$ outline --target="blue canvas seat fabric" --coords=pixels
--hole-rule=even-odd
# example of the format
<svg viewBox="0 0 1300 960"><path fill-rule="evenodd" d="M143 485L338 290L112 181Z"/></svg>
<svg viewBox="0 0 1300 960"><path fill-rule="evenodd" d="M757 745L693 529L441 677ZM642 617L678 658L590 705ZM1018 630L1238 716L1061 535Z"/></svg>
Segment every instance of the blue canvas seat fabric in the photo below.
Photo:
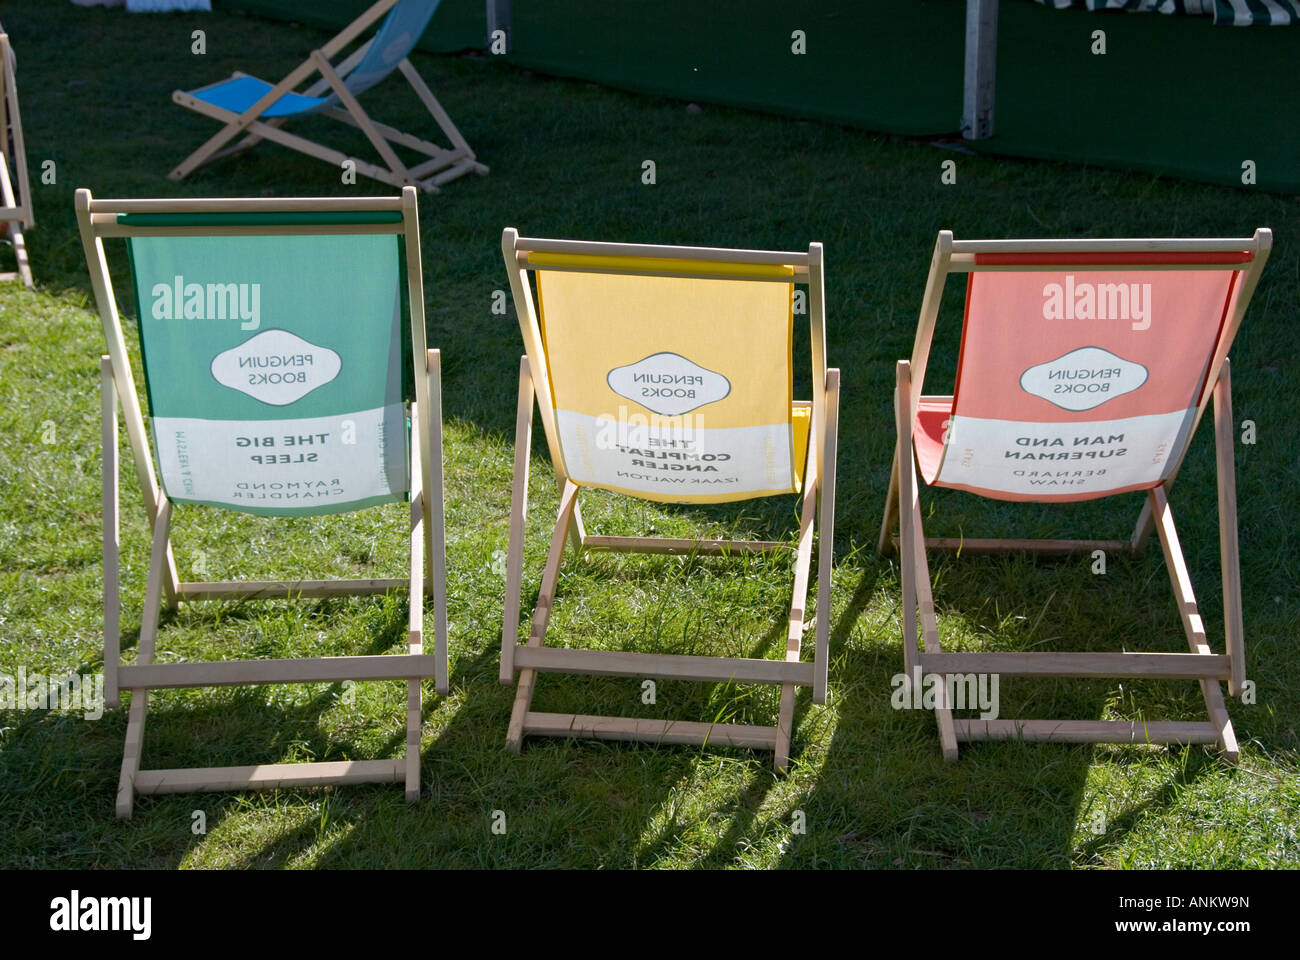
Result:
<svg viewBox="0 0 1300 960"><path fill-rule="evenodd" d="M190 91L192 95L196 98L233 113L242 114L273 88L272 84L252 76L234 77L207 89ZM306 96L288 92L260 114L263 118L273 118L307 114L322 108L327 98Z"/></svg>

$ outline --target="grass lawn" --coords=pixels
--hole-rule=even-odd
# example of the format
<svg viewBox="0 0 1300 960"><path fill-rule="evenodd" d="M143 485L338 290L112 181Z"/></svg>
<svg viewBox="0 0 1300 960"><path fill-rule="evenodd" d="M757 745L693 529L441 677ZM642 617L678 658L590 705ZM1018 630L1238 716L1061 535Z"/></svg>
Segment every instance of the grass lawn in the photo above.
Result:
<svg viewBox="0 0 1300 960"><path fill-rule="evenodd" d="M46 711L0 711L0 865L7 867L1256 867L1300 865L1300 693L1297 415L1300 411L1295 321L1300 312L1300 208L1294 198L1051 163L1001 161L823 125L643 97L528 74L478 58L417 57L417 64L491 171L420 201L430 342L443 350L452 695L426 698L423 802L408 807L399 786L138 798L131 823L112 817L126 711L94 721ZM955 766L943 763L931 714L890 709L890 678L902 669L899 569L873 554L892 450L892 362L909 353L934 235L947 227L959 237L1244 236L1267 224L1277 243L1232 356L1236 418L1256 422L1258 442L1236 448L1248 672L1258 685L1255 704L1229 703L1243 756L1234 768L1207 750L991 743L968 746ZM774 777L767 752L534 740L516 757L503 748L513 690L497 683L519 338L516 319L491 314L493 291L507 288L498 239L506 224L534 236L794 249L822 240L827 252L829 362L843 370L829 705L817 708L800 692L791 773ZM0 306L0 673L100 670L101 606L98 358L103 344L73 217L73 190L89 186L99 197L359 195L391 191L268 143L174 185L164 175L217 126L170 103L169 94L243 70L276 80L325 38L316 30L225 14L140 16L27 0L6 4L4 23L14 42L38 224L28 235L37 292L5 284ZM942 634L959 649L1187 649L1158 548L1092 575L1089 560L936 559L933 571ZM602 557L566 564L550 638L576 646L777 656L788 606L789 560ZM165 691L152 695L144 767L386 757L403 749L404 684ZM276 522L180 506L172 537L182 577L398 576L404 567L403 507L339 517ZM405 600L390 598L189 605L164 619L159 661L397 650L404 640ZM662 681L655 706L641 704L639 681L542 676L534 709L773 723L778 690ZM1004 717L1203 719L1195 682L1006 680L1001 691ZM1013 507L950 491L924 493L931 536L1126 536L1141 497L1057 507ZM660 506L593 492L583 498L589 530L793 538L797 505L791 497L704 509ZM1213 647L1222 648L1212 433L1204 423L1171 499ZM123 443L124 646L130 656L140 618L148 550L144 517ZM537 430L523 604L530 614L558 496ZM957 353L962 285L955 283L941 319L928 389L950 385ZM379 118L420 129L420 105L392 79L366 101ZM330 121L307 121L298 132L368 155L364 141ZM207 29L207 55L190 54L194 26ZM957 185L940 184L945 159L957 160ZM640 182L645 159L657 163L657 184ZM491 832L493 810L506 813L506 834ZM43 161L53 160L56 183L40 183ZM193 832L193 811L204 810L207 833ZM810 395L803 361L795 395Z"/></svg>

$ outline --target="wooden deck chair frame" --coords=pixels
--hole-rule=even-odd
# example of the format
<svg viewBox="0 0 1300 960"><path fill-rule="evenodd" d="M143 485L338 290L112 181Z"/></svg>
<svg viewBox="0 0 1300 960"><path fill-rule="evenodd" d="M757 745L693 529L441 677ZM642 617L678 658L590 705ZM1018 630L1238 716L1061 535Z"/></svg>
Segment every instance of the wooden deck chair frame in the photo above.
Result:
<svg viewBox="0 0 1300 960"><path fill-rule="evenodd" d="M8 231L13 247L18 271L0 274L0 280L20 279L29 288L34 286L23 231L34 226L31 193L15 77L15 59L6 34L0 32L0 101L0 202L0 220Z"/></svg>
<svg viewBox="0 0 1300 960"><path fill-rule="evenodd" d="M398 188L411 185L435 194L443 184L470 173L486 175L490 168L476 160L475 153L408 58L399 62L398 69L451 144L450 150L372 119L343 82L370 49L369 40L335 65L331 61L402 0L379 0L307 59L240 115L202 100L183 90L173 91L173 102L223 123L224 127L170 172L169 178L179 182L201 166L250 149L266 139L338 166L350 160L358 173ZM343 107L331 106L317 112L361 130L385 164L380 166L285 131L281 126L293 116L262 119L262 114L286 94L291 93L315 73L320 78L301 94L314 97L329 92L335 94ZM409 168L399 157L393 147L402 147L429 158ZM246 75L237 71L231 77L198 89L203 91ZM224 149L225 145L242 134L242 141Z"/></svg>
<svg viewBox="0 0 1300 960"><path fill-rule="evenodd" d="M370 782L404 782L407 801L419 800L423 678L433 677L438 694L449 691L442 465L440 353L426 348L416 191L408 186L399 197L206 200L95 200L85 188L75 193L79 230L109 351L100 359L103 465L104 668L106 705L117 708L121 689L133 691L116 804L118 818L130 818L135 794L287 788ZM417 400L411 407L409 577L365 579L186 582L179 580L169 533L173 506L156 478L151 448L103 248L103 237L318 234L323 233L398 233L403 236ZM408 692L405 757L401 759L289 763L217 768L140 769L144 730L150 689L290 683L331 683L366 680L407 680ZM408 650L403 654L156 664L153 660L161 610L185 601L380 595L396 587L409 589ZM135 664L121 665L120 626L118 415L119 403L152 536L151 556ZM331 227L286 224L241 226L129 226L118 221L121 214L291 213L325 211L397 211L402 217L396 224ZM432 593L435 606L435 651L424 654L424 597Z"/></svg>
<svg viewBox="0 0 1300 960"><path fill-rule="evenodd" d="M502 249L527 350L520 363L515 450L500 681L518 686L507 734L507 748L517 753L527 735L680 744L717 744L774 751L774 766L779 772L788 766L797 686L811 686L815 704L826 703L832 559L839 369L826 367L822 244L815 243L800 253L522 238L514 227L503 231ZM813 408L794 567L793 591L783 660L733 658L548 648L544 644L567 538L577 551L715 555L788 550L790 543L763 541L600 536L585 531L578 500L579 487L564 472L537 307L528 273L545 254L546 270L607 271L644 276L767 279L807 284L812 347ZM765 726L535 712L531 704L538 672L781 684L778 724ZM560 490L560 505L526 645L518 641L533 404L538 407ZM818 537L818 580L813 661L801 659L815 524ZM764 276L763 271L774 266L792 267L792 273Z"/></svg>
<svg viewBox="0 0 1300 960"><path fill-rule="evenodd" d="M1219 684L1226 680L1230 696L1239 695L1246 677L1237 524L1229 352L1271 249L1272 232L1263 227L1249 239L1174 239L1041 241L955 240L951 231L940 231L932 258L911 359L897 363L895 399L897 442L878 549L882 556L896 546L900 550L905 668L909 676L996 673L1004 676L1193 679L1200 683L1208 720L1199 722L1151 722L956 718L942 696L935 711L944 759L957 760L959 742L1011 739L1081 743L1213 744L1232 762L1240 752ZM927 538L924 533L912 433L944 285L949 274L993 270L1060 270L1061 266L1003 266L976 264L980 254L1094 254L1249 254L1248 264L1178 263L1165 269L1241 270L1238 291L1210 361L1206 384L1185 442L1165 482L1149 490L1132 536L1126 540L1056 540ZM1190 653L1025 652L964 653L941 651L927 558L930 549L982 554L1023 551L1056 556L1096 552L1138 554L1153 529L1159 537ZM1212 654L1174 524L1168 495L1211 397L1213 402L1226 654ZM1089 270L1089 266L1071 261L1070 271ZM1134 269L1161 269L1144 262ZM1104 270L1126 269L1111 262ZM921 627L920 648L917 633L918 614Z"/></svg>

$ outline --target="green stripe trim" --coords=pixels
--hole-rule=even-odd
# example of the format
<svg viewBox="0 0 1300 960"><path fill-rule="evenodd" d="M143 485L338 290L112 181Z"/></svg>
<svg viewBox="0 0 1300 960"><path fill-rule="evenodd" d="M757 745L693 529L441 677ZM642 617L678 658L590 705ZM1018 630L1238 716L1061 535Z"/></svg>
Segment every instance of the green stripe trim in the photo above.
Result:
<svg viewBox="0 0 1300 960"><path fill-rule="evenodd" d="M296 212L139 213L118 215L118 224L145 227L285 225L347 225L370 224L401 224L402 211L304 211Z"/></svg>

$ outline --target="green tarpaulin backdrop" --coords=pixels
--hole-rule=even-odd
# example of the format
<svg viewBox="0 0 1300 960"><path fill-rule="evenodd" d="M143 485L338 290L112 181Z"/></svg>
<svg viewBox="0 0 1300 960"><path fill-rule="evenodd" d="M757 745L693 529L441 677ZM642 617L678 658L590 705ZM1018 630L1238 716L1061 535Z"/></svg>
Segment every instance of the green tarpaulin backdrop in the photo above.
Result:
<svg viewBox="0 0 1300 960"><path fill-rule="evenodd" d="M501 59L538 71L691 101L727 104L905 135L953 134L960 128L966 0L830 0L795 4L773 0L513 0L513 53ZM1056 11L1022 0L1003 0L999 22L995 136L974 146L990 153L1094 163L1241 186L1244 161L1254 161L1258 188L1300 193L1300 105L1292 83L1300 56L1300 31L1282 28L1217 29L1209 19ZM444 0L420 46L433 53L486 48L484 0ZM218 0L219 6L337 30L370 4L364 0ZM806 55L791 53L791 34L796 28L806 33ZM1106 32L1106 54L1092 53L1095 30Z"/></svg>

